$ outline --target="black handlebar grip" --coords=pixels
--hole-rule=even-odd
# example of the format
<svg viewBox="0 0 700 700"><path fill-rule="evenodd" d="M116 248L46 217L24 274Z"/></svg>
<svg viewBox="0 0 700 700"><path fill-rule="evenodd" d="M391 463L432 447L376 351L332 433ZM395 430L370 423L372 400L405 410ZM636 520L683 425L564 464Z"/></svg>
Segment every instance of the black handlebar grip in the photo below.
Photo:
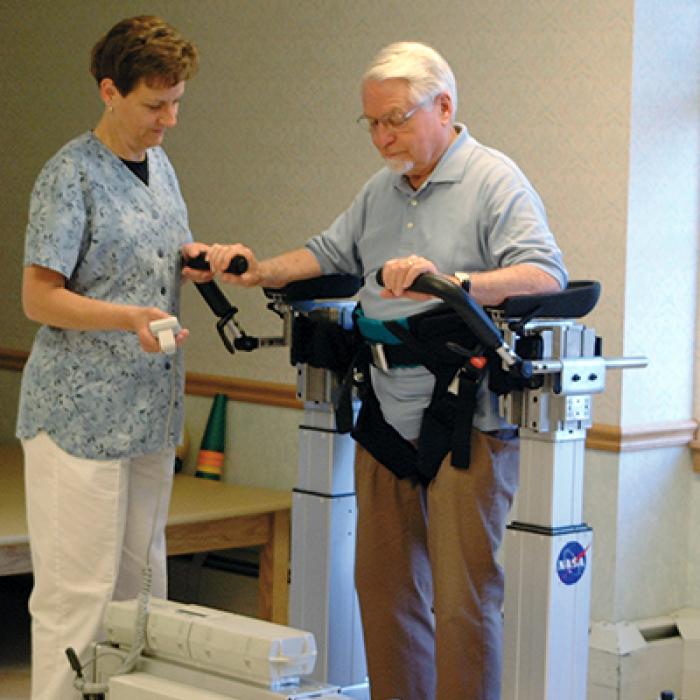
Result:
<svg viewBox="0 0 700 700"><path fill-rule="evenodd" d="M240 275L246 272L248 268L248 261L243 255L234 255L225 272L236 275ZM185 259L183 260L183 264L194 269L201 270L210 270L209 264L206 260L204 252L196 257Z"/></svg>
<svg viewBox="0 0 700 700"><path fill-rule="evenodd" d="M479 340L485 348L495 350L503 345L503 337L491 319L479 304L459 286L439 275L427 272L418 276L407 290L430 294L438 297L450 305ZM376 274L376 282L383 287L383 269L379 268Z"/></svg>

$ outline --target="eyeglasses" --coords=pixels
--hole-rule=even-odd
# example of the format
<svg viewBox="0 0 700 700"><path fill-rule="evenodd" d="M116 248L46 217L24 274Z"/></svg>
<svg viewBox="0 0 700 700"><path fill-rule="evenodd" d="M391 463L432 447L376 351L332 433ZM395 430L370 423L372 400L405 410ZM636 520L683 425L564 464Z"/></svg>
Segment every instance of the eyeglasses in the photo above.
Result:
<svg viewBox="0 0 700 700"><path fill-rule="evenodd" d="M380 124L385 128L393 129L394 130L399 129L406 124L417 111L430 99L426 98L411 109L405 112L397 108L378 118L373 118L363 115L359 117L356 121L359 126L370 133L375 133Z"/></svg>

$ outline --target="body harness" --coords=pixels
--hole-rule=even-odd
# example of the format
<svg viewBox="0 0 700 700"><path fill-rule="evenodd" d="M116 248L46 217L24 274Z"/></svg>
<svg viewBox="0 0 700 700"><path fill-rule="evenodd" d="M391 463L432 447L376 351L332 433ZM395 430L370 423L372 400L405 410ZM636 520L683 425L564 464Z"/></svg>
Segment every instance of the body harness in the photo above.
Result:
<svg viewBox="0 0 700 700"><path fill-rule="evenodd" d="M449 451L453 467L467 469L470 461L471 431L479 386L486 372L487 360L477 339L447 304L441 303L427 311L410 317L387 321L378 321L365 317L359 304L353 312L354 328L350 330L326 320L314 319L313 313L296 318L293 331L291 362L332 370L340 381L334 397L337 429L342 433L348 433L377 460L400 478L411 478L425 484L432 480ZM385 371L390 368L423 365L435 376L435 385L430 401L424 412L416 448L385 420L370 380L370 363ZM356 423L353 428L352 387L357 388L362 404ZM488 365L501 365L496 355L488 358Z"/></svg>

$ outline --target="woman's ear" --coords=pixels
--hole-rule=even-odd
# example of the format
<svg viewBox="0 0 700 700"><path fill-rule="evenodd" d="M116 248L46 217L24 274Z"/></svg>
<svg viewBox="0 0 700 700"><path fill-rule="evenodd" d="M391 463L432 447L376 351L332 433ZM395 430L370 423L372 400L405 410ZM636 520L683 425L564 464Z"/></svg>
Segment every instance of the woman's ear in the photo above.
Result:
<svg viewBox="0 0 700 700"><path fill-rule="evenodd" d="M119 95L119 91L111 78L104 78L100 81L99 88L100 96L105 105L106 108L111 111L114 99Z"/></svg>

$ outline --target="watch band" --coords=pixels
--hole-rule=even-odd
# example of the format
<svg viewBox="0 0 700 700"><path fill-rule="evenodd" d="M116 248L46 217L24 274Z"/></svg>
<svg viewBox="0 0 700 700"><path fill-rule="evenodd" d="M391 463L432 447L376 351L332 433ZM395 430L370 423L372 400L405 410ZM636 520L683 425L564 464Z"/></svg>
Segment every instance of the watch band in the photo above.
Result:
<svg viewBox="0 0 700 700"><path fill-rule="evenodd" d="M459 281L462 288L465 292L470 293L471 283L470 273L466 272L455 272L454 275Z"/></svg>

